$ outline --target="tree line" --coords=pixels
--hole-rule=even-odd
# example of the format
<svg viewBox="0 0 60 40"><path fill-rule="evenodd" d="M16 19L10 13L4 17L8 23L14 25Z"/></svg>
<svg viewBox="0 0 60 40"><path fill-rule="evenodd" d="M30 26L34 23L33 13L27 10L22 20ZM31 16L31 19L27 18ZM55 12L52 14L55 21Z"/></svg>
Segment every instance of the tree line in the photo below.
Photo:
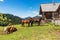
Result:
<svg viewBox="0 0 60 40"><path fill-rule="evenodd" d="M0 26L6 26L10 24L20 24L22 19L23 18L21 18L17 16L11 15L13 14L8 14L0 13Z"/></svg>

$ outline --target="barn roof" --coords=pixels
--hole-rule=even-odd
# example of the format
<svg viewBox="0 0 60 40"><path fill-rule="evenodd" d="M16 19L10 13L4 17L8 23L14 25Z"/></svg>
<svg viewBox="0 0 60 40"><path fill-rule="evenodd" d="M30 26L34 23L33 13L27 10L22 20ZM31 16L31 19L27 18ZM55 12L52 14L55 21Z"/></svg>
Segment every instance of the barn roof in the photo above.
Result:
<svg viewBox="0 0 60 40"><path fill-rule="evenodd" d="M50 4L41 4L41 6L40 6L42 10L42 12L47 12L50 11L48 12L55 11L58 9L58 8L60 4L60 3L53 3L55 4L52 3Z"/></svg>

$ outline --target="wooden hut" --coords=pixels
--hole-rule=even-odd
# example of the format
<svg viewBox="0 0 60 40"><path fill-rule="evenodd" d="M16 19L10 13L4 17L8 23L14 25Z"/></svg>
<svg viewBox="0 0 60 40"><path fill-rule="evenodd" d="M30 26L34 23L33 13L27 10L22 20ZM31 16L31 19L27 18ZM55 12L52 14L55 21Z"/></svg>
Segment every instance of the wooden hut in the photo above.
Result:
<svg viewBox="0 0 60 40"><path fill-rule="evenodd" d="M45 19L49 20L47 19L59 18L60 12L60 3L53 3L49 4L41 4L40 7L40 13L38 14L42 14L42 18Z"/></svg>

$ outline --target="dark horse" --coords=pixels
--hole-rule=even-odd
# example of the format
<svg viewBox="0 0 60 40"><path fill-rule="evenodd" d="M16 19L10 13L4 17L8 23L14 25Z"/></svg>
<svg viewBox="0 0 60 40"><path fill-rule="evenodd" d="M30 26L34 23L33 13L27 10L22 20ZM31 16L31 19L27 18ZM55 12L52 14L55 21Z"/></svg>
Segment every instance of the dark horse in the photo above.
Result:
<svg viewBox="0 0 60 40"><path fill-rule="evenodd" d="M38 23L38 27L39 26L42 19L43 18L33 18L33 23Z"/></svg>
<svg viewBox="0 0 60 40"><path fill-rule="evenodd" d="M21 21L23 27L25 25L23 24L28 24L28 26L33 26L33 23L38 23L39 26L42 18L29 18L31 19L26 19Z"/></svg>

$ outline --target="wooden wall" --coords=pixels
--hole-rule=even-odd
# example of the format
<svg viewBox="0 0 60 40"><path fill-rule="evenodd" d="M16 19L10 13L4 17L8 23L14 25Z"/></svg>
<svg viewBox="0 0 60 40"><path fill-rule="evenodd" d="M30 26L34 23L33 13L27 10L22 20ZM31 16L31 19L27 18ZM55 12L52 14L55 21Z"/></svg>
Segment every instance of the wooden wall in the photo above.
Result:
<svg viewBox="0 0 60 40"><path fill-rule="evenodd" d="M45 12L43 13L42 14L42 18L45 19L52 19L54 18L52 17L57 18L59 17L59 13L57 12ZM54 15L54 16L53 17L53 15Z"/></svg>
<svg viewBox="0 0 60 40"><path fill-rule="evenodd" d="M51 13L47 12L43 12L45 13L42 13L42 17L45 19L45 18L48 19L52 19L52 13L50 12Z"/></svg>

